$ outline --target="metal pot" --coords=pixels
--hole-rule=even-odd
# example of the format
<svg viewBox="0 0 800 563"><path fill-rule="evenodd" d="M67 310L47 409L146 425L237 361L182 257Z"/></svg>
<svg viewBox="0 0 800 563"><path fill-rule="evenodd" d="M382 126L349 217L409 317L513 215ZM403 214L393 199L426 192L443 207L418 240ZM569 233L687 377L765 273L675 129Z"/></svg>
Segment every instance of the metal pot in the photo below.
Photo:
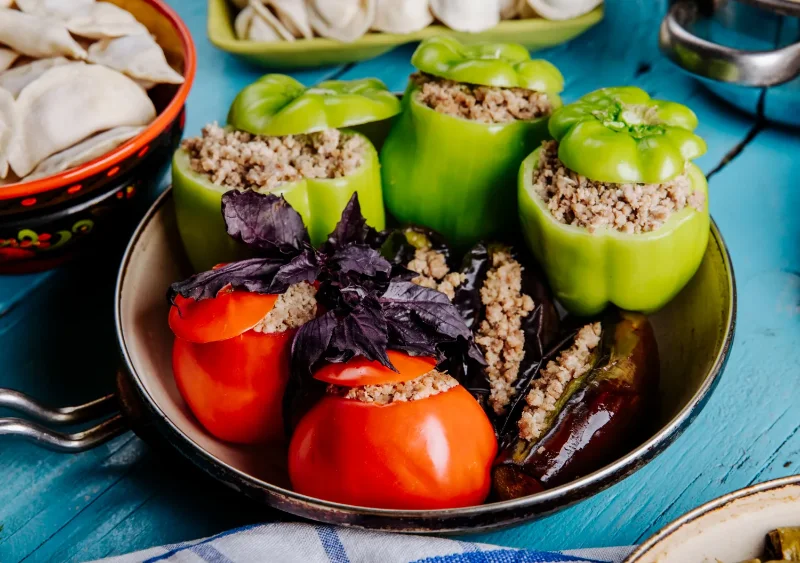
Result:
<svg viewBox="0 0 800 563"><path fill-rule="evenodd" d="M800 126L800 58L800 3L790 0L673 0L661 26L659 37L660 48L673 61L696 76L712 91L739 108L785 124Z"/></svg>
<svg viewBox="0 0 800 563"><path fill-rule="evenodd" d="M177 389L171 367L172 334L167 324L168 305L164 295L169 284L191 272L177 230L172 193L168 190L156 201L135 232L123 258L117 280L115 300L116 335L123 362L117 378L117 393L81 406L50 410L15 391L0 388L0 405L49 424L50 428L18 419L0 418L0 434L22 436L51 449L70 452L87 450L131 429L148 441L175 449L209 475L243 494L294 515L327 523L401 532L472 532L511 525L544 516L595 494L640 469L675 440L703 408L719 380L730 353L736 318L736 293L732 267L722 238L714 224L705 257L694 279L669 305L651 318L661 352L662 370L661 409L651 434L639 446L611 464L570 483L523 498L451 510L392 510L346 505L309 497L291 490L285 465L286 452L229 444L212 437L195 420ZM55 426L85 423L107 417L93 428L70 434L57 431Z"/></svg>

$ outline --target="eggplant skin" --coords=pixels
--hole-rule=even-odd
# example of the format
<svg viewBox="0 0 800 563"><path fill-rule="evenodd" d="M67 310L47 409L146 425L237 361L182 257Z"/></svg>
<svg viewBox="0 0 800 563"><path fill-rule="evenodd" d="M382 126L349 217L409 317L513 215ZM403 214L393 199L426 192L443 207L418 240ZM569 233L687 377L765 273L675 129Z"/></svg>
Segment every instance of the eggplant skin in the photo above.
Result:
<svg viewBox="0 0 800 563"><path fill-rule="evenodd" d="M518 438L502 451L493 470L493 488L495 496L502 501L517 498L566 483L599 469L639 444L655 421L659 378L659 360L656 342L651 325L644 315L620 311L618 322L610 327L604 319L604 331L614 330L610 346L600 364L594 368L587 384L568 400L549 431L537 443L529 443Z"/></svg>

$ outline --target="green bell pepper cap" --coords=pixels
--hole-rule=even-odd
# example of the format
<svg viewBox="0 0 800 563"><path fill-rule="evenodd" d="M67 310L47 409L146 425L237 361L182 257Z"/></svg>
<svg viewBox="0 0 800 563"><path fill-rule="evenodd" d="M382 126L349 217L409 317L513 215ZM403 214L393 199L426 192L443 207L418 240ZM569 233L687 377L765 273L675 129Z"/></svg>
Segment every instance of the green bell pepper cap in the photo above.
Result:
<svg viewBox="0 0 800 563"><path fill-rule="evenodd" d="M571 170L596 181L615 183L662 183L683 172L686 161L706 153L706 143L693 132L697 125L697 117L688 107L674 102L653 99L642 89L635 87L619 87L597 90L554 112L549 121L549 132L559 143L558 158Z"/></svg>
<svg viewBox="0 0 800 563"><path fill-rule="evenodd" d="M371 78L349 81L330 80L308 88L290 76L278 74L268 74L243 89L236 97L229 110L228 124L237 129L260 135L278 136L311 133L327 129L348 127L387 119L399 113L401 108L399 101L379 79Z"/></svg>
<svg viewBox="0 0 800 563"><path fill-rule="evenodd" d="M651 313L666 305L689 281L700 266L707 247L710 228L707 182L701 170L691 162L687 167L692 189L705 193L706 202L701 212L689 206L675 213L657 230L639 234L625 234L606 227L592 233L581 227L564 224L558 221L532 187L535 169L538 165L541 149L537 149L522 164L519 174L518 192L520 221L527 244L544 269L556 297L570 313L581 316L598 314L611 303L625 310Z"/></svg>
<svg viewBox="0 0 800 563"><path fill-rule="evenodd" d="M563 76L555 66L544 60L532 60L528 51L522 45L511 43L489 43L466 45L451 37L437 36L422 41L412 56L411 62L418 70L440 77L459 82L498 87L518 87L551 94L558 94L563 90L564 84Z"/></svg>
<svg viewBox="0 0 800 563"><path fill-rule="evenodd" d="M228 189L213 183L206 175L195 172L190 166L188 152L180 147L174 154L172 165L172 181L178 230L190 261L196 271L208 270L218 263L229 262L250 257L250 253L246 246L236 241L227 234L221 210L221 197ZM377 153L371 144L367 142L367 151L364 156L364 162L352 175L336 178L308 178L280 185L269 193L283 196L302 217L313 245L321 245L333 230L341 217L341 213L354 192L358 192L362 212L369 225L379 230L385 228L385 220L380 173Z"/></svg>

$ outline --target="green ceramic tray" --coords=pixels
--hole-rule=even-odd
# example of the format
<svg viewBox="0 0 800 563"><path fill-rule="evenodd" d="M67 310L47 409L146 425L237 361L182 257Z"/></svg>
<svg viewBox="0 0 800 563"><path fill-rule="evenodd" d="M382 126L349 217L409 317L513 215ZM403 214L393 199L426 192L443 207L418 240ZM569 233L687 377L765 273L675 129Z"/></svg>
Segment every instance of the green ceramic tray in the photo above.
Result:
<svg viewBox="0 0 800 563"><path fill-rule="evenodd" d="M602 6L589 13L574 19L559 21L540 19L512 20L502 22L493 28L482 33L467 33L455 32L443 26L433 25L411 34L370 33L353 43L344 43L332 40L319 38L289 42L266 42L244 41L236 38L233 28L235 10L227 0L208 0L208 35L211 43L223 50L239 56L255 64L273 68L299 68L348 63L368 59L384 53L399 45L420 40L435 35L446 34L454 36L465 42L490 41L517 42L532 50L542 49L565 42L577 36L599 22L603 15Z"/></svg>

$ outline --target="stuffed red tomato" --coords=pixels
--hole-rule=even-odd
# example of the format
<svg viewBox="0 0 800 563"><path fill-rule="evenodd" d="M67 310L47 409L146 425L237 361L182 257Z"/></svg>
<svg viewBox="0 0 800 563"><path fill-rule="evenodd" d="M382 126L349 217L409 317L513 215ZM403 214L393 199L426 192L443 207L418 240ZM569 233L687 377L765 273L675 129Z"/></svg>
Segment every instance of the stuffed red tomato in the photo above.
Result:
<svg viewBox="0 0 800 563"><path fill-rule="evenodd" d="M390 350L388 356L397 371L359 357L344 363L327 365L315 373L314 378L328 384L327 393L300 421L292 437L289 453L289 471L294 490L309 496L347 504L380 508L409 509L436 509L481 505L490 490L490 470L498 449L492 425L474 398L449 375L436 371L434 358L414 357Z"/></svg>
<svg viewBox="0 0 800 563"><path fill-rule="evenodd" d="M196 418L211 434L225 441L248 444L282 441L284 437L282 399L288 381L291 340L298 326L316 315L315 287L306 283L292 285L281 295L252 293L228 288L222 290L213 298L198 301L178 295L170 311L169 324L176 336L173 351L173 370L178 389Z"/></svg>

